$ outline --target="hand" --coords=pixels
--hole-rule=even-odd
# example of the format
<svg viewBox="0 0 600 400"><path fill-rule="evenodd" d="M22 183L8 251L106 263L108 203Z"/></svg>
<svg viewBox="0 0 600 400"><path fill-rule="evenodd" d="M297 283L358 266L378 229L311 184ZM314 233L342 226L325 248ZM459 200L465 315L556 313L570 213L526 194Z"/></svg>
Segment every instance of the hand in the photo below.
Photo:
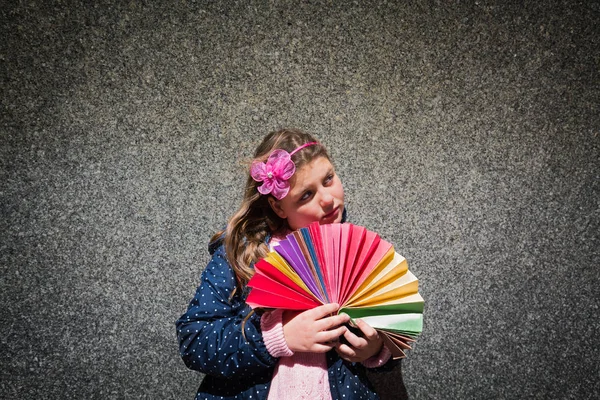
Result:
<svg viewBox="0 0 600 400"><path fill-rule="evenodd" d="M336 344L338 340L348 329L343 325L348 322L350 318L347 314L337 315L330 315L336 313L339 308L339 304L327 304L309 310L300 312L294 311L284 311L282 320L284 336L288 346L293 352L312 352L323 353L332 349Z"/></svg>
<svg viewBox="0 0 600 400"><path fill-rule="evenodd" d="M349 330L348 329L344 335L344 337L349 344L338 343L335 347L337 352L342 359L352 362L360 362L364 361L380 352L383 345L383 341L380 337L377 331L365 322L359 319L355 320L357 326L362 333L362 337L356 335Z"/></svg>

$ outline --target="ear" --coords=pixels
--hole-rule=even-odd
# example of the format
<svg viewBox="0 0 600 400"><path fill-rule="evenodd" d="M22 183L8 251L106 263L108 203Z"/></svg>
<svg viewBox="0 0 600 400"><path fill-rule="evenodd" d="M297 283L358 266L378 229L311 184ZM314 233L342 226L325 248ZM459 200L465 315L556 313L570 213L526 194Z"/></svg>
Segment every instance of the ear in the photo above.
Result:
<svg viewBox="0 0 600 400"><path fill-rule="evenodd" d="M288 218L285 212L281 207L280 202L271 196L269 196L268 200L269 204L272 209L280 218L284 219Z"/></svg>

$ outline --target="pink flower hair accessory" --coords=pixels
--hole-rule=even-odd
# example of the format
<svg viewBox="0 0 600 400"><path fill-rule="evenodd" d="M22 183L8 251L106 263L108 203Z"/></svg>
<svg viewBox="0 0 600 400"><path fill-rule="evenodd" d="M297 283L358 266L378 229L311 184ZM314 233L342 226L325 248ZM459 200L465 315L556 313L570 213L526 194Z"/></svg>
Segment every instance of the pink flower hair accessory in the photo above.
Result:
<svg viewBox="0 0 600 400"><path fill-rule="evenodd" d="M258 182L264 183L256 189L264 195L272 194L276 199L281 200L288 194L290 187L288 180L295 174L296 167L291 158L295 153L304 148L319 143L317 142L308 142L298 147L290 153L282 149L277 149L271 152L266 162L255 161L252 163L250 173L253 179Z"/></svg>

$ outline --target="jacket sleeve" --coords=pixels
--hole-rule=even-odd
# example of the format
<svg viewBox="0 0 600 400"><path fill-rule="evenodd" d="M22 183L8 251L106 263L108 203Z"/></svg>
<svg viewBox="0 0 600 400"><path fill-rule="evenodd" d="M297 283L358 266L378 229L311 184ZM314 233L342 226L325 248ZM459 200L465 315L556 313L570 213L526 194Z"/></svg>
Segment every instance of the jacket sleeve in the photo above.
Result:
<svg viewBox="0 0 600 400"><path fill-rule="evenodd" d="M186 312L176 323L181 356L187 367L207 374L229 378L241 375L250 371L255 372L259 369L273 369L278 359L271 356L267 350L261 333L260 318L255 312L249 316L251 309L244 301L245 296L239 293L232 297L236 282L233 271L226 259L222 245L213 255L211 260L202 274L200 284Z"/></svg>

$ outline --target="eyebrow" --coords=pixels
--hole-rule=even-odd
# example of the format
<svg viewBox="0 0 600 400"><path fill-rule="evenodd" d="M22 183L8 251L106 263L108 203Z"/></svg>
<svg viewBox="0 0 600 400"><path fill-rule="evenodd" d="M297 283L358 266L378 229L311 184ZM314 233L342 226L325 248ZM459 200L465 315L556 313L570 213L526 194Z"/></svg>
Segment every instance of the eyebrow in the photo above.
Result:
<svg viewBox="0 0 600 400"><path fill-rule="evenodd" d="M331 174L335 173L335 169L333 166L327 170L323 177L319 178L322 180ZM298 198L296 199L300 200L306 191L309 190L309 187L301 187L303 188L299 191Z"/></svg>

